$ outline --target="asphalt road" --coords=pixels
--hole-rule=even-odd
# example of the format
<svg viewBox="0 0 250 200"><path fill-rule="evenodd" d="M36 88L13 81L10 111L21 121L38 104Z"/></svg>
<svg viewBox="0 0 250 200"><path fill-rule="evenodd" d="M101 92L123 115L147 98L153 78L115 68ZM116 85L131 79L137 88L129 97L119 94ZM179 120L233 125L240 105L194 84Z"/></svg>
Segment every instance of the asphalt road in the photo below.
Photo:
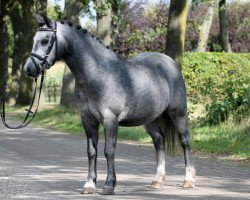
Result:
<svg viewBox="0 0 250 200"><path fill-rule="evenodd" d="M118 142L116 154L116 168L118 184L116 190L116 195L112 196L102 196L100 193L106 177L106 163L103 153L103 141L99 142L98 176L97 193L93 195L84 195L80 193L88 171L87 166L86 140L83 136L61 133L41 128L30 127L19 130L11 130L5 129L0 123L0 200L15 199L40 199L44 200L65 199L75 200L82 199L121 199L136 200L140 199L144 200L159 199L195 199L200 200L213 199L250 199L250 169L198 159L193 160L197 170L196 187L193 189L185 189L181 188L184 177L184 166L182 158L175 158L167 157L166 162L167 178L165 182L165 186L160 190L154 190L149 188L155 173L155 154L153 148L145 146L126 144Z"/></svg>

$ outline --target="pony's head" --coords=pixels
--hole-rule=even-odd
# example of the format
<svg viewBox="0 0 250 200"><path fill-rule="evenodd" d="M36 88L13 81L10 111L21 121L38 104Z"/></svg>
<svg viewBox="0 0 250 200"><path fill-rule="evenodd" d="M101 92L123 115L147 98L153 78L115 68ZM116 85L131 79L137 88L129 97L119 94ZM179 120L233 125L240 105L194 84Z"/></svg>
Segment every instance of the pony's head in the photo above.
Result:
<svg viewBox="0 0 250 200"><path fill-rule="evenodd" d="M36 33L33 39L33 44L32 51L24 67L25 74L30 77L37 77L43 71L50 68L55 62L58 57L57 52L57 46L58 40L56 32L57 30L57 23L49 19L46 15L42 14L37 14L36 17L38 24L38 28Z"/></svg>

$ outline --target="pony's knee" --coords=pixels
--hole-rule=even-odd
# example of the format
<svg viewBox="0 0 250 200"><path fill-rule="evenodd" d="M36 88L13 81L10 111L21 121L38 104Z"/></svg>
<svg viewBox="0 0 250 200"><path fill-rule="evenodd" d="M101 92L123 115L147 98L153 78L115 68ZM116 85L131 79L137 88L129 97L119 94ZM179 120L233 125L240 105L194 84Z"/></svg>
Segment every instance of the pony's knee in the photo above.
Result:
<svg viewBox="0 0 250 200"><path fill-rule="evenodd" d="M89 148L88 151L88 155L89 159L94 159L95 158L97 153L95 149L93 148Z"/></svg>
<svg viewBox="0 0 250 200"><path fill-rule="evenodd" d="M115 155L115 149L111 147L106 147L104 151L105 158L108 159L114 159Z"/></svg>

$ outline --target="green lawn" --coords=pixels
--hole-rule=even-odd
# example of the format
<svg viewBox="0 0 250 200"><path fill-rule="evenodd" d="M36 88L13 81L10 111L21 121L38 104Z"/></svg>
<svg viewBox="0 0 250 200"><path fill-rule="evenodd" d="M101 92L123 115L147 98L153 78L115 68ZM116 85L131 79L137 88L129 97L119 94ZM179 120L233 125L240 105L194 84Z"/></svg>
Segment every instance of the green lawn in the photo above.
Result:
<svg viewBox="0 0 250 200"><path fill-rule="evenodd" d="M194 125L191 129L192 137L192 145L194 149L210 151L209 152L213 153L217 153L228 156L234 156L238 158L245 159L250 159L250 134L249 130L242 125L238 124L230 124L225 123L215 126L204 126L196 127Z"/></svg>
<svg viewBox="0 0 250 200"><path fill-rule="evenodd" d="M195 150L202 150L207 152L236 157L242 159L250 159L250 131L245 126L241 124L230 123L225 123L215 126L204 126L198 125L194 122L190 124L192 147ZM40 126L53 129L70 133L79 134L83 134L83 130L81 124L79 113L75 111L73 112L66 109L58 106L59 107L38 112L37 115L32 123ZM119 130L118 138L128 140L132 140L146 143L151 142L151 138L145 131L143 127L132 127L128 128L124 127L120 127ZM103 129L104 128L100 127L100 136L103 137Z"/></svg>
<svg viewBox="0 0 250 200"><path fill-rule="evenodd" d="M78 134L84 134L80 118L80 114L76 111L70 111L67 109L60 107L55 107L57 108L45 110L38 113L33 122L33 123L43 127L49 128L61 131ZM146 133L142 127L134 127L130 128L124 127L119 127L119 138L120 138L128 140L134 140L142 142L147 142L151 141L151 140L147 133ZM103 129L104 128L100 127L100 136L103 137Z"/></svg>

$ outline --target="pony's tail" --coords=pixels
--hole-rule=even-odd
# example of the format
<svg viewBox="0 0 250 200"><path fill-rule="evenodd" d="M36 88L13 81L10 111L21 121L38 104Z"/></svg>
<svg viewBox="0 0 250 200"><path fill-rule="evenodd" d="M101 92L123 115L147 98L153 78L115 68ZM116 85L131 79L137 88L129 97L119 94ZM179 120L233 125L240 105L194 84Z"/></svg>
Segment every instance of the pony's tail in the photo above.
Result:
<svg viewBox="0 0 250 200"><path fill-rule="evenodd" d="M160 128L163 133L165 137L166 143L166 149L168 154L174 156L176 152L177 147L178 135L177 135L175 126L171 118L167 113L166 110L159 118L159 124Z"/></svg>

